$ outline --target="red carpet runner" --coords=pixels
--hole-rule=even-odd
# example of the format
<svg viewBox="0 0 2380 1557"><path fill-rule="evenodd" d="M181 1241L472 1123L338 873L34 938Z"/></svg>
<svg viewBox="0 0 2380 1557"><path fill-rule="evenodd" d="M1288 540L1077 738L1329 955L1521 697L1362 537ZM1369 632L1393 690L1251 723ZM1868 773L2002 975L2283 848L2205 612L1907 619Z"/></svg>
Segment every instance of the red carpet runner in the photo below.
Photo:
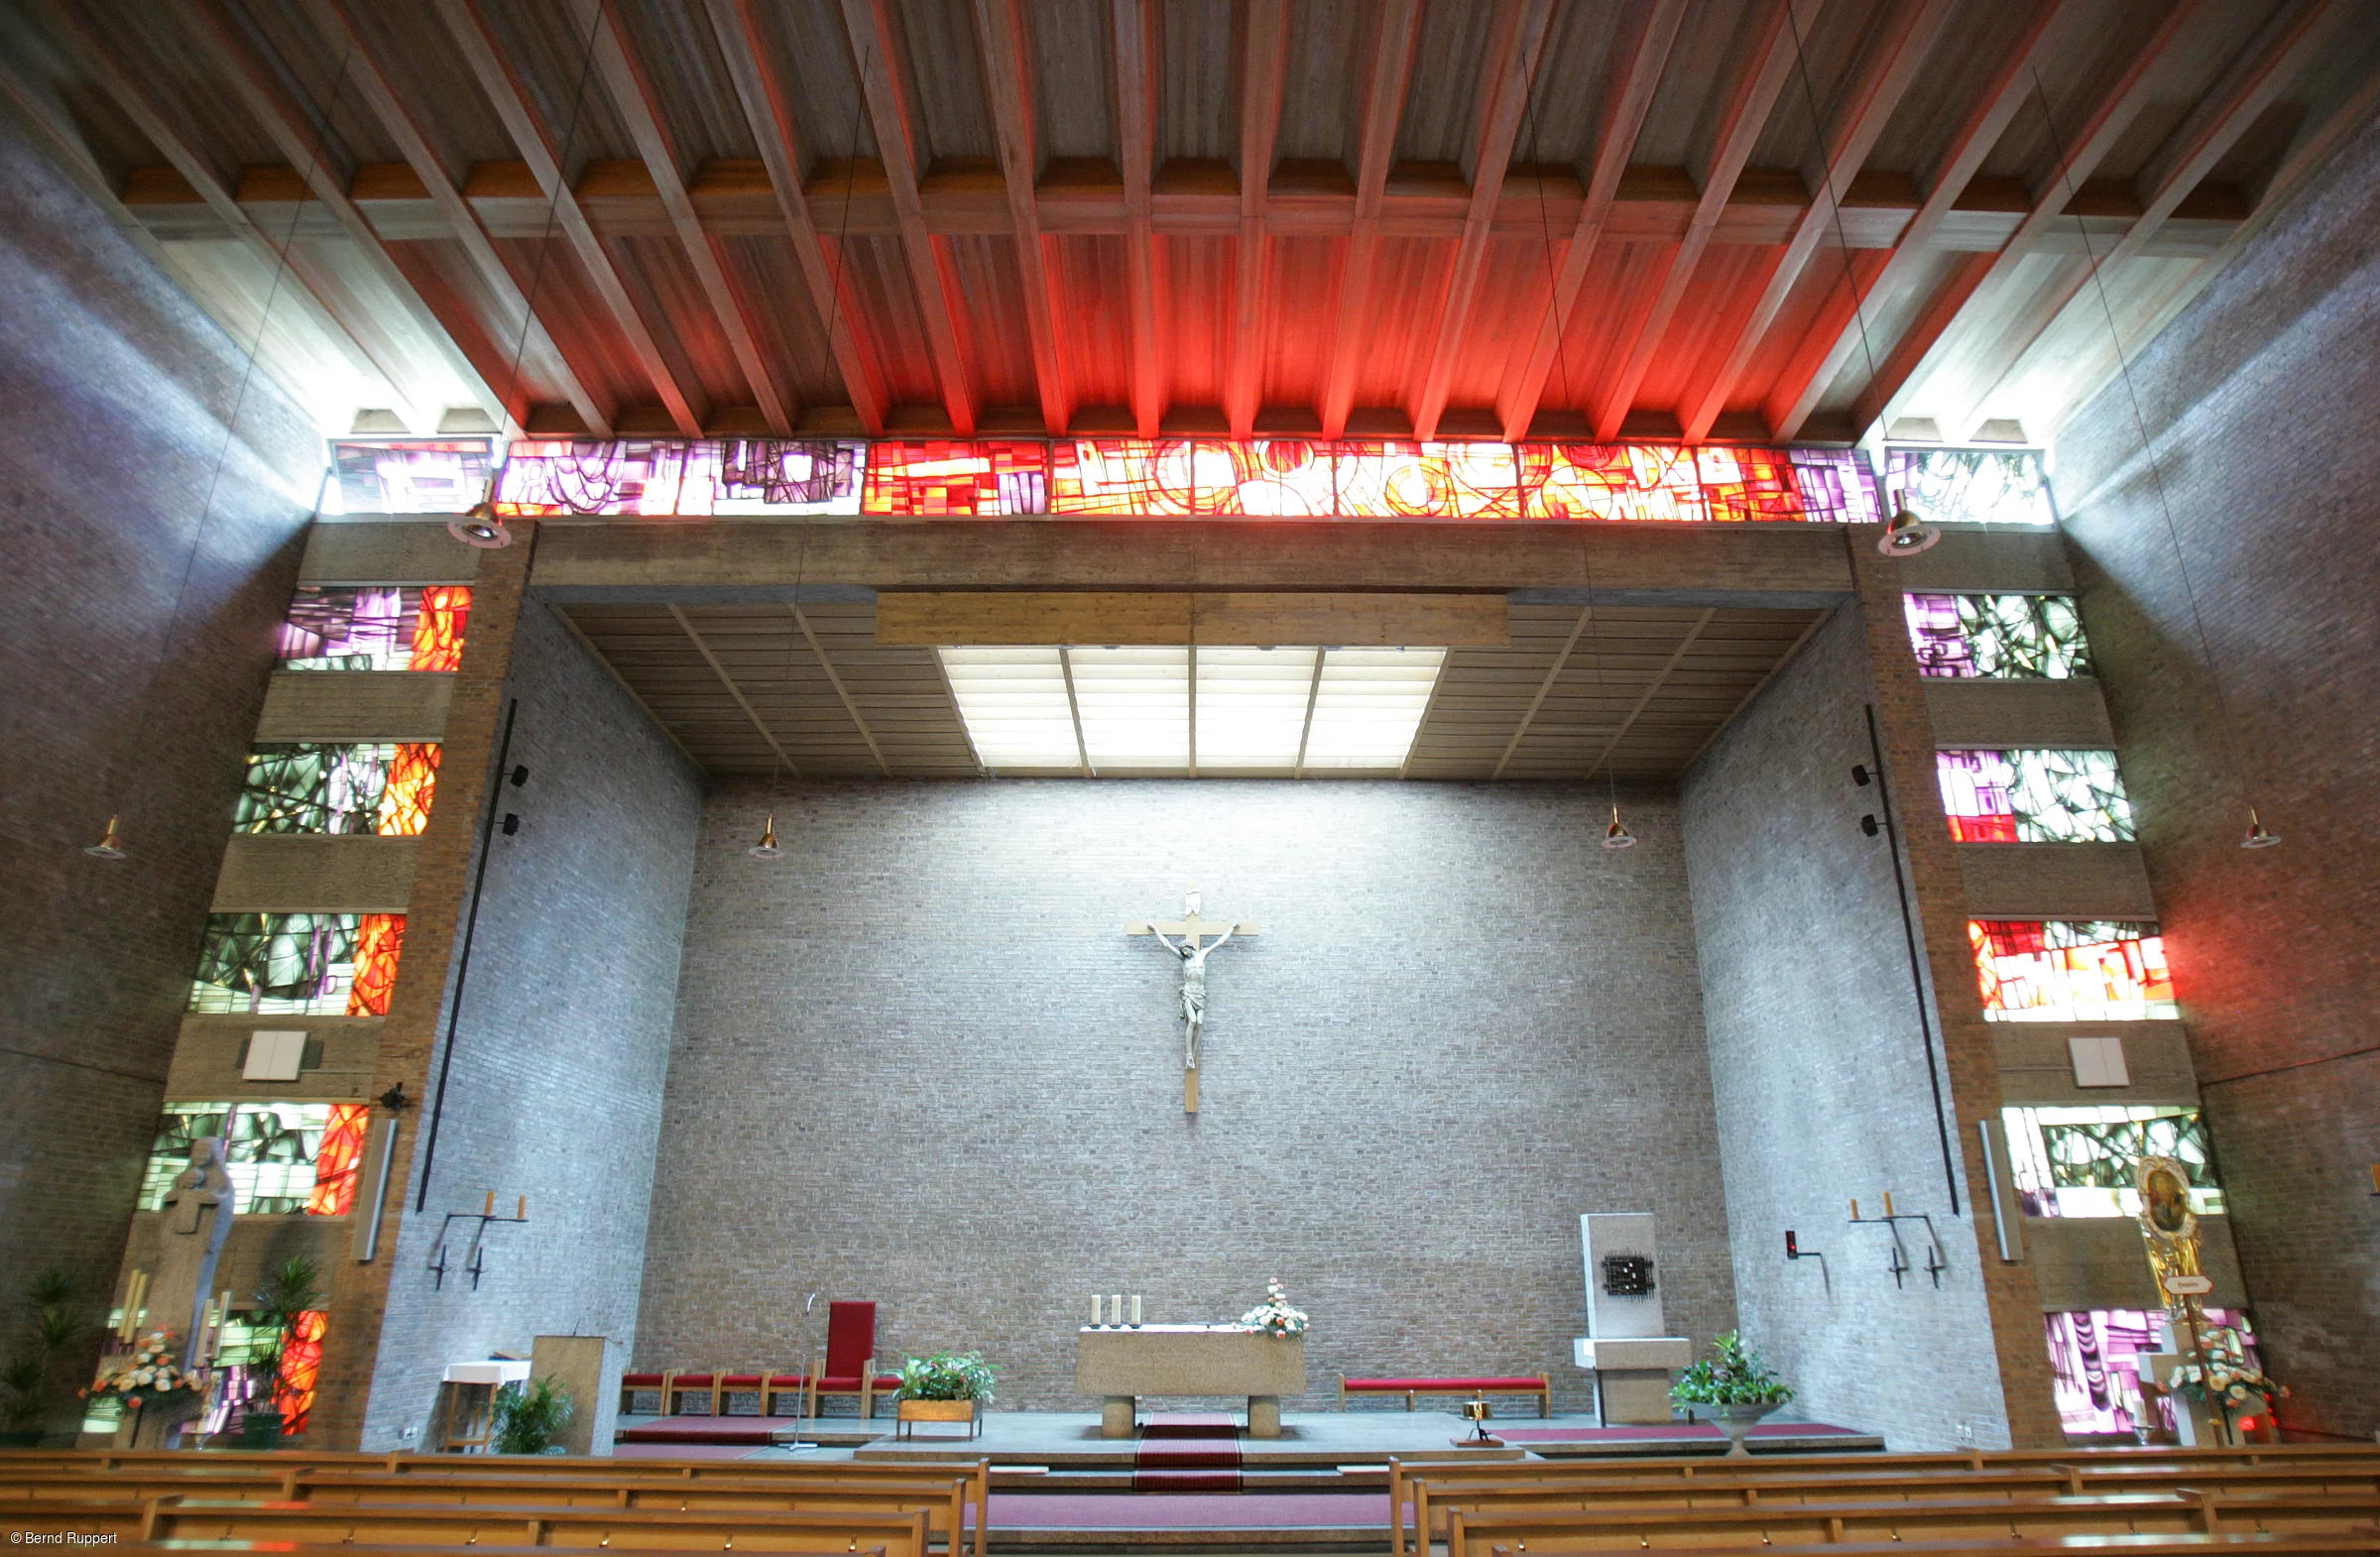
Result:
<svg viewBox="0 0 2380 1557"><path fill-rule="evenodd" d="M1227 1413L1152 1413L1136 1447L1133 1486L1136 1492L1193 1493L1238 1493L1242 1488L1240 1430L1234 1417Z"/></svg>

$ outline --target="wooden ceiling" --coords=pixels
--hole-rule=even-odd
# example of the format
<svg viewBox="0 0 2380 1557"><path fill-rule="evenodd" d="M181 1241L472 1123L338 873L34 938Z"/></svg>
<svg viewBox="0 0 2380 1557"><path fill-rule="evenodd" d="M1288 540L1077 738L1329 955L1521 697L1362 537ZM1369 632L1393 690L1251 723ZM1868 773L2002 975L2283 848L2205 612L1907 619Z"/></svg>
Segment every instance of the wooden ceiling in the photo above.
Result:
<svg viewBox="0 0 2380 1557"><path fill-rule="evenodd" d="M803 777L967 778L982 774L932 648L878 645L873 601L810 604L570 604L556 607L693 760L714 776L787 771ZM1609 772L1621 779L1674 779L1815 625L1819 610L1511 605L1509 647L1451 649L1402 776L1422 780L1580 779Z"/></svg>
<svg viewBox="0 0 2380 1557"><path fill-rule="evenodd" d="M2380 83L2380 0L0 0L0 88L21 117L322 416L386 430L478 426L499 410L532 429L618 432L1157 431L1846 439L1898 419L1930 419L1951 439L2011 419L2038 440L2114 370L2108 313L2137 350L2372 111ZM281 253L288 305L263 318Z"/></svg>

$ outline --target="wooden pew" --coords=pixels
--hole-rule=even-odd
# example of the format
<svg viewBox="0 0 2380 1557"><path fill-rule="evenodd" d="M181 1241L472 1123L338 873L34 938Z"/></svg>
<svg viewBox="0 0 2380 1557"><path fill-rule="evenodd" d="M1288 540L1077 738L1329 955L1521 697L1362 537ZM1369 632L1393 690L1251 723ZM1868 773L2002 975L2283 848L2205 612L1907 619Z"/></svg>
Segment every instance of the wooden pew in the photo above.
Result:
<svg viewBox="0 0 2380 1557"><path fill-rule="evenodd" d="M1753 1460L1720 1460L1705 1456L1634 1460L1481 1461L1441 1455L1390 1458L1390 1552L1402 1557L1410 1532L1443 1533L1443 1518L1418 1513L1414 1483L1432 1478L1478 1486L1565 1488L1582 1484L1684 1485L1717 1480L1730 1486L1749 1481L1790 1481L1832 1476L2006 1474L2031 1470L2096 1475L2289 1467L2356 1470L2380 1468L2380 1445L2255 1445L2236 1449L2182 1449L2024 1451L1970 1451L1905 1454L1854 1453L1780 1456Z"/></svg>
<svg viewBox="0 0 2380 1557"><path fill-rule="evenodd" d="M954 1556L966 1550L966 1509L971 1481L964 1476L779 1480L769 1486L524 1475L445 1477L353 1472L216 1473L198 1479L151 1473L80 1477L11 1477L0 1467L0 1516L58 1501L143 1502L162 1497L388 1508L426 1505L532 1512L553 1508L722 1509L817 1512L927 1512L929 1529Z"/></svg>
<svg viewBox="0 0 2380 1557"><path fill-rule="evenodd" d="M1779 1545L1986 1539L2003 1541L2089 1536L2281 1533L2312 1536L2380 1534L2380 1497L2279 1495L2233 1501L2211 1495L2179 1493L2038 1499L1934 1500L1758 1506L1729 1508L1612 1509L1584 1513L1450 1514L1447 1557L1490 1557L1497 1546L1550 1557L1573 1553L1688 1547L1750 1549Z"/></svg>
<svg viewBox="0 0 2380 1557"><path fill-rule="evenodd" d="M864 1546L882 1547L887 1557L927 1557L927 1516L922 1509L908 1513L821 1513L721 1509L550 1508L528 1510L441 1505L393 1506L224 1502L156 1498L143 1503L51 1500L15 1505L6 1514L12 1527L29 1535L78 1533L145 1542L239 1541L314 1546L362 1544L446 1547L499 1545L548 1548L800 1552L856 1551Z"/></svg>
<svg viewBox="0 0 2380 1557"><path fill-rule="evenodd" d="M2122 1537L2121 1557L2214 1557L2218 1554L2253 1553L2261 1557L2356 1557L2380 1552L2380 1532L2369 1536L2336 1534L2282 1536L2184 1534ZM2044 1553L2072 1552L2081 1557L2109 1557L2109 1538L2096 1536L2013 1538L1987 1537L1940 1541L1828 1543L1823 1549L1828 1557L2037 1557ZM1675 1546L1663 1548L1664 1557L1743 1557L1744 1547ZM1499 1544L1488 1548L1492 1557L1527 1557L1513 1547Z"/></svg>
<svg viewBox="0 0 2380 1557"><path fill-rule="evenodd" d="M0 1450L0 1488L28 1485L28 1477L67 1478L83 1484L125 1474L170 1479L180 1490L224 1489L223 1497L245 1496L234 1488L242 1477L270 1476L279 1487L292 1476L352 1475L435 1480L595 1479L609 1485L772 1489L820 1482L901 1485L919 1480L962 1479L967 1485L964 1501L974 1506L976 1557L988 1554L989 1460L979 1457L890 1462L619 1459L593 1456L529 1458L496 1456L337 1453L308 1454L302 1451L137 1451L99 1450Z"/></svg>

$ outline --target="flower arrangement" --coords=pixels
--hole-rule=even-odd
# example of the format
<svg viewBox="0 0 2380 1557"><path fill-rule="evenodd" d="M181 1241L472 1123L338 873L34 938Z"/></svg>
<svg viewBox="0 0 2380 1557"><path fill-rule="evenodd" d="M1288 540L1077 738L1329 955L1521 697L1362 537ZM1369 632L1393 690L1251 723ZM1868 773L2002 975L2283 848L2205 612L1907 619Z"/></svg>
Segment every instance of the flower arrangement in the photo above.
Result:
<svg viewBox="0 0 2380 1557"><path fill-rule="evenodd" d="M2288 1397L2290 1392L2247 1360L2244 1340L2237 1330L2215 1325L2201 1333L2205 1364L2190 1363L2174 1369L2170 1387L2190 1399L2209 1403L2228 1415L2235 1407L2260 1408L2276 1397Z"/></svg>
<svg viewBox="0 0 2380 1557"><path fill-rule="evenodd" d="M1277 1338L1300 1335L1308 1329L1310 1319L1306 1313L1289 1305L1283 1286L1276 1277L1267 1281L1267 1297L1263 1303L1244 1314L1240 1321L1242 1326Z"/></svg>
<svg viewBox="0 0 2380 1557"><path fill-rule="evenodd" d="M901 1372L897 1399L992 1401L998 1370L977 1351L962 1353L943 1351L921 1358L907 1359Z"/></svg>
<svg viewBox="0 0 2380 1557"><path fill-rule="evenodd" d="M1689 1405L1759 1405L1787 1403L1795 1392L1768 1369L1758 1351L1743 1342L1738 1332L1730 1331L1716 1337L1712 1343L1713 1359L1693 1364L1681 1372L1670 1392L1674 1402Z"/></svg>
<svg viewBox="0 0 2380 1557"><path fill-rule="evenodd" d="M119 1398L126 1406L137 1407L169 1395L201 1393L207 1385L202 1376L181 1367L177 1359L176 1336L169 1332L152 1332L140 1341L126 1366L101 1376L84 1394L91 1396Z"/></svg>

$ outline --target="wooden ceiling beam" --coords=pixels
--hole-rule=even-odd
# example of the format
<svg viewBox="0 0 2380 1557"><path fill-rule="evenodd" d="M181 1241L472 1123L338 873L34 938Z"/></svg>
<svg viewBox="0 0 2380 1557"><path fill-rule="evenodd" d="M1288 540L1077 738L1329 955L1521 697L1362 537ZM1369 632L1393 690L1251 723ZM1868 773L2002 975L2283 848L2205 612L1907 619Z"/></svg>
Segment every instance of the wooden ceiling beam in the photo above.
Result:
<svg viewBox="0 0 2380 1557"><path fill-rule="evenodd" d="M2032 72L2052 35L2083 0L2048 0L2036 8L2031 24L2009 52L1937 162L1925 197L1889 253L1889 258L1863 290L1854 281L1846 297L1833 298L1771 390L1763 412L1773 436L1783 441L1795 438L1852 354L1863 349L1868 302L1901 292L1930 257L1933 239L2033 89Z"/></svg>
<svg viewBox="0 0 2380 1557"><path fill-rule="evenodd" d="M1587 769L1587 776L1591 778L1607 761L1638 720L1717 614L1716 609L1705 609L1688 630L1673 652L1654 674L1642 694L1631 707L1614 733Z"/></svg>
<svg viewBox="0 0 2380 1557"><path fill-rule="evenodd" d="M828 681L867 747L883 776L892 778L892 769L876 737L797 601L788 601L787 606L795 626L822 668Z"/></svg>
<svg viewBox="0 0 2380 1557"><path fill-rule="evenodd" d="M343 336L356 353L358 366L379 373L395 396L407 401L409 423L436 408L412 404L416 394L370 313L331 273L308 258L294 239L286 241L269 235L239 205L230 186L155 98L119 62L119 56L86 15L68 0L46 0L42 8L52 21L54 34L114 104L187 181L202 201L257 258L272 268L285 265L336 336Z"/></svg>
<svg viewBox="0 0 2380 1557"><path fill-rule="evenodd" d="M464 60L550 204L552 214L626 339L628 346L680 433L693 437L701 432L704 416L679 383L651 328L641 316L603 240L593 231L569 181L562 155L536 111L527 87L479 0L434 0L437 10Z"/></svg>
<svg viewBox="0 0 2380 1557"><path fill-rule="evenodd" d="M1956 8L1954 0L1899 0L1872 31L1865 59L1828 126L1812 125L1813 137L1825 140L1818 159L1812 202L1804 211L1752 308L1739 325L1726 356L1698 391L1692 392L1678 410L1684 440L1701 443L1736 390L1755 353L1803 276L1838 213L1838 201L1868 157Z"/></svg>
<svg viewBox="0 0 2380 1557"><path fill-rule="evenodd" d="M1671 251L1659 283L1630 312L1615 333L1629 344L1620 356L1621 367L1597 400L1592 419L1595 437L1606 442L1618 435L1653 357L1683 298L1732 190L1791 72L1796 53L1785 0L1766 0L1753 29L1752 46L1728 91L1711 147L1696 209L1684 239Z"/></svg>
<svg viewBox="0 0 2380 1557"><path fill-rule="evenodd" d="M1488 776L1490 780L1499 779L1527 734L1537 714L1561 675L1578 644L1593 620L1593 607L1583 607L1561 649L1557 652ZM1444 679L1443 667L1440 679Z"/></svg>
<svg viewBox="0 0 2380 1557"><path fill-rule="evenodd" d="M1616 74L1608 81L1583 201L1560 261L1547 311L1519 377L1510 384L1498 413L1507 441L1524 439L1542 402L1543 388L1558 358L1591 263L1687 9L1688 0L1653 0L1636 14L1634 35L1615 49Z"/></svg>
<svg viewBox="0 0 2380 1557"><path fill-rule="evenodd" d="M780 436L793 432L795 417L778 387L774 368L763 354L750 305L729 270L718 240L704 230L688 194L682 158L650 74L605 0L583 0L573 10L582 17L591 7L596 67L648 170L671 225L770 431Z"/></svg>
<svg viewBox="0 0 2380 1557"><path fill-rule="evenodd" d="M706 643L683 608L674 602L666 606L668 613L769 747L790 775L797 780L802 777L800 770L757 711L713 649Z"/></svg>
<svg viewBox="0 0 2380 1557"><path fill-rule="evenodd" d="M1488 243L1552 12L1552 0L1507 0L1499 7L1488 59L1468 207L1441 307L1433 347L1409 413L1417 439L1434 439L1465 341L1466 326L1487 258Z"/></svg>
<svg viewBox="0 0 2380 1557"><path fill-rule="evenodd" d="M942 240L928 231L918 193L918 161L892 0L841 0L841 9L865 107L892 201L903 254L952 430L959 436L975 435L979 408L969 364L971 355L964 299Z"/></svg>
<svg viewBox="0 0 2380 1557"><path fill-rule="evenodd" d="M478 213L463 196L430 144L427 131L405 104L346 8L353 0L303 0L307 16L321 36L334 42L348 57L348 74L385 134L394 142L439 210L502 316L522 318L537 345L550 359L558 386L589 431L610 436L613 423L609 410L597 401L569 364L560 347L502 259ZM518 426L525 423L529 405L520 390L517 365L509 365L499 393L507 399L501 413Z"/></svg>
<svg viewBox="0 0 2380 1557"><path fill-rule="evenodd" d="M1130 405L1137 435L1154 438L1159 432L1165 408L1164 375L1158 336L1164 262L1153 227L1152 183L1154 171L1156 106L1160 90L1156 47L1161 21L1160 0L1112 0L1113 65L1125 222L1128 303L1131 349Z"/></svg>
<svg viewBox="0 0 2380 1557"><path fill-rule="evenodd" d="M1261 388L1265 286L1269 248L1265 226L1265 210L1287 70L1288 0L1249 0L1240 64L1239 228L1235 280L1234 327L1224 394L1224 410L1233 437L1251 436Z"/></svg>
<svg viewBox="0 0 2380 1557"><path fill-rule="evenodd" d="M2128 52L2126 64L2079 132L2063 140L2067 152L2041 186L2014 232L1990 258L1962 266L1897 342L1882 368L1853 405L1853 423L1860 436L1891 414L1912 384L1920 383L1946 355L1945 344L1953 323L1978 296L1989 296L2004 288L2065 206L2070 190L2080 187L2155 94L2157 69L2206 0L2179 0L2162 11L2152 32ZM2035 79L2029 66L2023 76L2029 90Z"/></svg>
<svg viewBox="0 0 2380 1557"><path fill-rule="evenodd" d="M1030 67L1018 0L974 0L974 14L1012 223L1028 333L1045 429L1053 435L1063 433L1072 421L1073 390L1055 324L1058 307L1039 225L1036 187L1038 161L1033 124Z"/></svg>
<svg viewBox="0 0 2380 1557"><path fill-rule="evenodd" d="M1326 370L1320 417L1323 437L1342 437L1353 405L1357 367L1368 332L1370 284L1380 240L1380 214L1420 34L1422 0L1380 0L1362 120L1353 224L1342 262L1338 314Z"/></svg>
<svg viewBox="0 0 2380 1557"><path fill-rule="evenodd" d="M1992 398L2007 384L2022 377L2042 349L2056 321L2105 268L2137 256L2153 234L2259 118L2355 8L2345 0L2305 0L2272 16L2255 44L2236 60L2218 95L2207 98L2160 148L2143 173L2142 211L2111 247L2087 249L2082 264L2066 266L2066 273L2030 302L2015 327L1995 330L1982 344L1997 369L1968 399L1964 410L1945 422L1952 437L1964 440L1978 426Z"/></svg>
<svg viewBox="0 0 2380 1557"><path fill-rule="evenodd" d="M840 276L840 259L830 266L827 243L815 223L801 177L803 162L791 101L781 77L767 62L769 55L756 0L704 0L739 105L761 154L774 201L795 254L807 299L829 346L860 426L872 436L884 434L888 397L872 351L859 335L859 308Z"/></svg>

